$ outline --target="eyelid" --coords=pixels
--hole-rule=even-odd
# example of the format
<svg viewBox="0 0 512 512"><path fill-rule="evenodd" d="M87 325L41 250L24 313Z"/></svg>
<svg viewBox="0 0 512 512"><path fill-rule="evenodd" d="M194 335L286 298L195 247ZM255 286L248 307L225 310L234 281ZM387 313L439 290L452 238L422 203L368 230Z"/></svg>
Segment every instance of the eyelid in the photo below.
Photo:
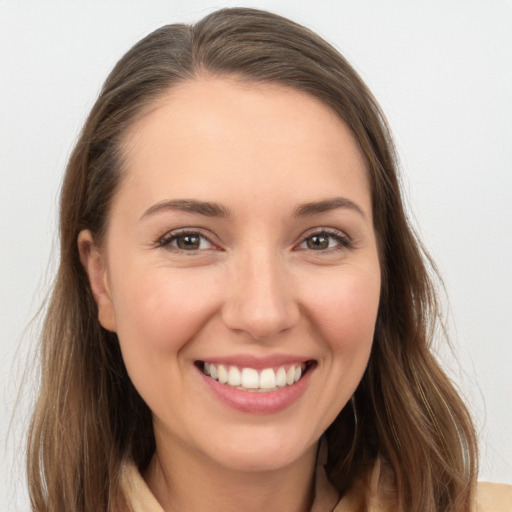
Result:
<svg viewBox="0 0 512 512"><path fill-rule="evenodd" d="M208 241L213 247L206 249L197 249L194 251L217 250L221 250L221 245L216 236L207 229L195 227L184 227L169 231L162 235L158 236L154 242L154 246L158 248L164 248L169 247L176 251L191 252L195 250L185 251L170 245L173 240L181 236L190 235L196 235ZM314 228L309 229L300 235L298 242L294 246L294 250L308 250L299 248L308 238L317 235L321 235L330 236L338 240L341 247L336 247L317 252L323 252L346 248L350 248L353 242L350 236L343 231L335 228L319 226Z"/></svg>
<svg viewBox="0 0 512 512"><path fill-rule="evenodd" d="M220 244L216 238L211 232L207 232L203 228L193 227L185 227L172 230L156 238L154 245L158 248L168 248L178 252L191 252L189 253L211 250L220 250ZM181 236L185 236L187 235L197 235L201 238L208 241L213 247L206 249L199 249L186 251L171 245L172 241Z"/></svg>
<svg viewBox="0 0 512 512"><path fill-rule="evenodd" d="M307 249L301 249L300 246L309 238L316 235L321 235L330 236L338 240L341 247L337 247L329 248L324 250L320 250L317 252L335 251L340 249L344 249L351 248L353 244L353 241L349 235L345 232L341 230L334 228L320 226L318 227L312 228L301 234L299 241L294 248L297 250L309 250Z"/></svg>

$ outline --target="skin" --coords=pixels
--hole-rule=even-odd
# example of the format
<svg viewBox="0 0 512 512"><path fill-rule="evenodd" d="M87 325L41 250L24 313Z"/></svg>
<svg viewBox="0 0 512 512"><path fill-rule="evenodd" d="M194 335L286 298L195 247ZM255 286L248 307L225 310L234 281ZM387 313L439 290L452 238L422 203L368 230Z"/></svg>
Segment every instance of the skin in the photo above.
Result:
<svg viewBox="0 0 512 512"><path fill-rule="evenodd" d="M371 350L380 292L380 272L377 245L372 221L371 198L363 159L348 128L328 107L309 95L283 86L241 83L233 79L202 77L173 88L130 128L124 141L125 177L113 203L103 246L97 246L90 232L82 232L78 240L82 261L89 275L102 326L117 333L124 360L132 382L153 412L157 451L144 478L165 510L305 511L310 506L318 439L351 397L363 374ZM278 354L315 361L303 393L291 405L270 414L243 412L221 402L209 390L195 362L242 355L265 357ZM215 216L160 206L170 200L206 201L220 205L225 216ZM183 227L203 237L191 251L182 238L169 238ZM296 215L302 204L323 202L325 208L314 208ZM345 202L328 203L332 198L343 198Z"/></svg>

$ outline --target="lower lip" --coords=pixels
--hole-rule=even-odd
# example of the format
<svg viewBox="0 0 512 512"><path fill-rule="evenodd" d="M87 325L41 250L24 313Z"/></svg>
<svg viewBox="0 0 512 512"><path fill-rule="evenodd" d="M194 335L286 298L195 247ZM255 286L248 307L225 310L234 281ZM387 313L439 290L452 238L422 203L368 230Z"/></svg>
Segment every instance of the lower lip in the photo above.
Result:
<svg viewBox="0 0 512 512"><path fill-rule="evenodd" d="M255 392L243 391L221 383L204 374L199 368L198 371L204 382L211 392L221 401L232 408L242 412L256 414L272 414L283 410L290 406L300 398L305 391L309 381L313 368L310 368L299 381L290 386L279 388L274 391L260 392Z"/></svg>

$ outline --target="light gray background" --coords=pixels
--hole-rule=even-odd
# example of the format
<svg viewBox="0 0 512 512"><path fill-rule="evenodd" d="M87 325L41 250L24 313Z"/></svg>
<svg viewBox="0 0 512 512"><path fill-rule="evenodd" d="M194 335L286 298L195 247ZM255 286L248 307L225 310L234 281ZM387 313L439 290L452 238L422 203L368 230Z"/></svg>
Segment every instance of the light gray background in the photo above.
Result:
<svg viewBox="0 0 512 512"><path fill-rule="evenodd" d="M443 349L445 363L455 377L475 416L480 435L482 479L512 483L512 70L512 2L508 0L343 0L247 1L243 5L269 9L287 16L314 29L341 50L363 76L386 112L395 136L404 172L404 190L419 232L437 262L445 282L451 306L447 312L456 358ZM37 324L22 332L47 291L56 259L56 205L61 176L72 145L106 75L120 56L141 37L164 23L196 20L215 8L241 4L237 2L151 0L131 1L57 1L0 0L0 401L0 506L1 510L28 509L23 476L23 441L27 408L34 391L34 377L23 373L25 361L35 348ZM26 383L9 432L8 426L21 382Z"/></svg>

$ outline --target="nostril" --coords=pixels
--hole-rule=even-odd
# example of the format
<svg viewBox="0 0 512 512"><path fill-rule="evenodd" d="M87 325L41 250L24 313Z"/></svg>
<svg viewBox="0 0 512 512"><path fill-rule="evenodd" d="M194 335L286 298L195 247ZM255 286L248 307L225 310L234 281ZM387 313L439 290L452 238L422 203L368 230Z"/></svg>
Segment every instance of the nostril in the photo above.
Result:
<svg viewBox="0 0 512 512"><path fill-rule="evenodd" d="M258 303L254 300L252 303L248 300L247 302L238 301L234 303L226 305L222 313L223 322L231 330L247 333L254 341L263 341L276 335L292 328L297 324L300 315L297 306L293 304L281 304L270 301L266 303Z"/></svg>

